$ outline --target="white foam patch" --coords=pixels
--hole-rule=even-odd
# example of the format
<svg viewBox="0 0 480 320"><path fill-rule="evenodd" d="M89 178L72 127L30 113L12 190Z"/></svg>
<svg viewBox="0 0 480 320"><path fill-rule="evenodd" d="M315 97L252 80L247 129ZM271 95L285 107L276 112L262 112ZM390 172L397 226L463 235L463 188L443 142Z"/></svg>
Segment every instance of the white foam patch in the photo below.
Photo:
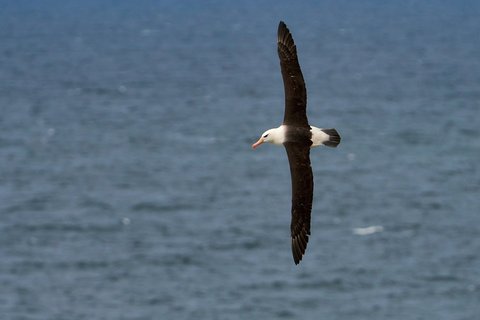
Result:
<svg viewBox="0 0 480 320"><path fill-rule="evenodd" d="M370 227L359 228L355 228L351 231L353 231L353 234L362 236L369 235L380 232L384 231L384 227L382 226L368 226Z"/></svg>
<svg viewBox="0 0 480 320"><path fill-rule="evenodd" d="M117 88L117 91L120 93L125 93L127 91L127 87L123 85L119 85Z"/></svg>

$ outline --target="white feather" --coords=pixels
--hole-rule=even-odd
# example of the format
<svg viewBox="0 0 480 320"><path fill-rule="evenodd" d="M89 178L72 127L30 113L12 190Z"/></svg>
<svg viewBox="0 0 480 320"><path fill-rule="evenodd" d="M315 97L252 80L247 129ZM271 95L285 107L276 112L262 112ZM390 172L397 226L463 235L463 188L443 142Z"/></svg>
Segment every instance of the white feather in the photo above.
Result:
<svg viewBox="0 0 480 320"><path fill-rule="evenodd" d="M312 126L311 125L311 130L312 136L311 141L312 139L312 146L310 147L316 147L322 145L323 145L324 142L329 141L329 135L322 131L322 130L323 129Z"/></svg>

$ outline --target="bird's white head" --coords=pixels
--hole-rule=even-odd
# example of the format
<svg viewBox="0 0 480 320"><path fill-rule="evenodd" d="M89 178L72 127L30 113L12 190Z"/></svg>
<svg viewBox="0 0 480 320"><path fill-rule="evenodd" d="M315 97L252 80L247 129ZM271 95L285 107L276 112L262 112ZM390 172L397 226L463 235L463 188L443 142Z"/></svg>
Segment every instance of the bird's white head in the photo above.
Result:
<svg viewBox="0 0 480 320"><path fill-rule="evenodd" d="M254 149L266 142L276 144L281 144L283 143L285 139L284 137L285 135L283 126L280 126L280 127L267 130L261 136L258 141L253 144L252 147Z"/></svg>

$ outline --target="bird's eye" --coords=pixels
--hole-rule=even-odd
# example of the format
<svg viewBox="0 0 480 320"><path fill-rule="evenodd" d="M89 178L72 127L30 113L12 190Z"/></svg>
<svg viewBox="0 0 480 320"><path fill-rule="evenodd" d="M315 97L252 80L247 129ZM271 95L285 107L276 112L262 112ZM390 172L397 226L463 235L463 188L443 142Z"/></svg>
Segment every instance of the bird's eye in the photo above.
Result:
<svg viewBox="0 0 480 320"><path fill-rule="evenodd" d="M264 138L268 137L268 134L266 134L262 137Z"/></svg>

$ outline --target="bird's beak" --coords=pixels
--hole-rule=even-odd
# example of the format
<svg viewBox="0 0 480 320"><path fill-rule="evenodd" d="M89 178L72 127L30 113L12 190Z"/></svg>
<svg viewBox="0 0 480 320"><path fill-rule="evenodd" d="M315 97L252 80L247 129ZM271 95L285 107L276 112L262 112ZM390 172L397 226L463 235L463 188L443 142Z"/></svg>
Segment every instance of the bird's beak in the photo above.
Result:
<svg viewBox="0 0 480 320"><path fill-rule="evenodd" d="M252 144L252 148L255 149L264 142L263 137L261 137L256 143Z"/></svg>

